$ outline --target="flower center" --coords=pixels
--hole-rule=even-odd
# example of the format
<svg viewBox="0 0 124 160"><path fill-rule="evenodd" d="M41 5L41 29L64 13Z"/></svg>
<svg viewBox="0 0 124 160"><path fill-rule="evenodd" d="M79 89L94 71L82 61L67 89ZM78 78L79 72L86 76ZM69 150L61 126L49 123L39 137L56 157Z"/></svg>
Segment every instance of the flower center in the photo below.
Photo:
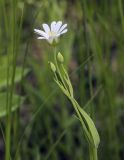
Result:
<svg viewBox="0 0 124 160"><path fill-rule="evenodd" d="M55 37L56 36L56 32L52 31L51 31L48 33L50 37Z"/></svg>

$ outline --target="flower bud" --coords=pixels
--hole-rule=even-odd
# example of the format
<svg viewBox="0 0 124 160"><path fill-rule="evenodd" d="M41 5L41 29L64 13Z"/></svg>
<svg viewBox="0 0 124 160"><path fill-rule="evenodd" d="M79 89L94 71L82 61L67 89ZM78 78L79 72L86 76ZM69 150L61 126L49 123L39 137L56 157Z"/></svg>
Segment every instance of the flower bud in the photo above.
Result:
<svg viewBox="0 0 124 160"><path fill-rule="evenodd" d="M61 53L59 52L57 56L58 61L61 63L65 62L64 61L64 59Z"/></svg>
<svg viewBox="0 0 124 160"><path fill-rule="evenodd" d="M54 64L55 63L49 62L51 70L54 72L56 72L56 68Z"/></svg>

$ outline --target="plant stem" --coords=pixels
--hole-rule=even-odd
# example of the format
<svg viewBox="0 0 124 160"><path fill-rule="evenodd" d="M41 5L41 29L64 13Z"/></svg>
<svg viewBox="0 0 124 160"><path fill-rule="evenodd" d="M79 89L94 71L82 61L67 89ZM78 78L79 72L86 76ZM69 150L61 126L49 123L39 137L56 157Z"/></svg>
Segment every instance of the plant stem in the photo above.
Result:
<svg viewBox="0 0 124 160"><path fill-rule="evenodd" d="M16 19L15 21L16 17L16 0L12 0L11 3L11 9L12 9L10 21L11 32L9 36L10 36L10 46L7 47L9 47L9 51L10 53L8 53L8 68L9 68L9 58L10 54L12 54L12 65L13 63L11 77L9 77L9 69L8 69L7 82L8 91L7 96L7 112L8 114L6 120L6 136L5 153L5 160L10 160L11 141L11 136L12 138L11 134L12 120L12 118L11 111L13 95L14 87L14 83L16 67L16 62L17 54L15 52L16 46L15 48L16 44L15 46L16 40ZM10 81L11 82L10 87L9 89L8 81Z"/></svg>
<svg viewBox="0 0 124 160"><path fill-rule="evenodd" d="M97 153L97 148L95 148L91 146L89 146L90 158L90 160L98 160Z"/></svg>
<svg viewBox="0 0 124 160"><path fill-rule="evenodd" d="M63 84L65 89L67 89L66 85L64 81L61 73L57 62L57 57L56 46L55 48L54 55L54 59L57 70L59 76Z"/></svg>
<svg viewBox="0 0 124 160"><path fill-rule="evenodd" d="M118 4L120 15L121 20L122 30L124 33L124 18L123 9L122 0L118 0Z"/></svg>

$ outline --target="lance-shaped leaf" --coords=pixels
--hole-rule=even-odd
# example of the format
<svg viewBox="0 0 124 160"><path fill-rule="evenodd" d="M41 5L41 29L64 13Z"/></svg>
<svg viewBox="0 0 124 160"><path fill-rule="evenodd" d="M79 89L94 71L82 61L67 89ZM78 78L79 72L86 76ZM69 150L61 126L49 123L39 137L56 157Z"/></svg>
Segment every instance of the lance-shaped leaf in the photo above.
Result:
<svg viewBox="0 0 124 160"><path fill-rule="evenodd" d="M86 123L90 133L92 137L93 141L94 145L93 143L94 147L98 148L98 146L100 142L100 138L97 130L94 124L94 123L90 117L79 105L75 99L75 102L82 117L85 121L85 123Z"/></svg>

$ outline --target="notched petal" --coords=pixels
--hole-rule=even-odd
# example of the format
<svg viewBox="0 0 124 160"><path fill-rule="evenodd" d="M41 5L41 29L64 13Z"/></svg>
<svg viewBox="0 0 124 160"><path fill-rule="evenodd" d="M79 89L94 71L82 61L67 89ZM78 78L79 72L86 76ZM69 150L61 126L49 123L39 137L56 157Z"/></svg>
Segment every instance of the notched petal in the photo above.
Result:
<svg viewBox="0 0 124 160"><path fill-rule="evenodd" d="M43 26L43 28L47 34L50 32L50 27L46 24L41 25Z"/></svg>

